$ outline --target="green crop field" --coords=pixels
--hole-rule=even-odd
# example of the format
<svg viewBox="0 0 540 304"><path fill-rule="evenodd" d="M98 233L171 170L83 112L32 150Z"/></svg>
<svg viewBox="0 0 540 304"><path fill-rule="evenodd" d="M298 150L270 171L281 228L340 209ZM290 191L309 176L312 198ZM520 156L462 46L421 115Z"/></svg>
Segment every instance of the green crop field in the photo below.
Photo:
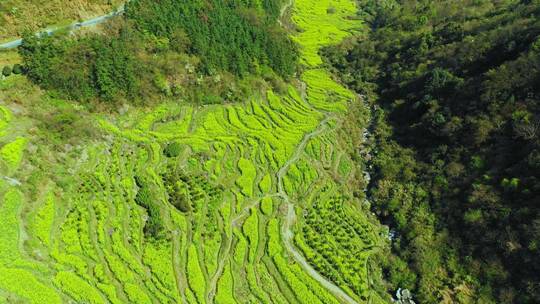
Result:
<svg viewBox="0 0 540 304"><path fill-rule="evenodd" d="M0 106L0 194L2 198L0 205L0 303L305 303L364 303L380 301L371 289L367 261L380 242L378 228L368 220L362 196L353 193L363 178L363 167L350 159L362 143L361 133L367 122L367 113L349 113L350 106L362 104L355 94L339 84L325 68L318 52L325 46L337 43L362 27L361 22L350 18L357 12L353 0L296 0L291 8L292 20L299 30L292 37L300 47L300 62L306 67L300 77L304 85L289 85L284 94L270 91L240 103L199 106L167 102L159 106L129 108L121 114L96 114L81 112L81 122L91 134L77 134L45 142L44 137L55 138L36 123L39 117L54 117L54 108L79 110L76 106L39 91L21 76L13 76L0 84L0 100L18 101ZM344 127L352 119L357 125L356 134L344 136ZM40 98L39 109L32 110L31 98ZM86 136L93 139L87 141L79 140Z"/></svg>

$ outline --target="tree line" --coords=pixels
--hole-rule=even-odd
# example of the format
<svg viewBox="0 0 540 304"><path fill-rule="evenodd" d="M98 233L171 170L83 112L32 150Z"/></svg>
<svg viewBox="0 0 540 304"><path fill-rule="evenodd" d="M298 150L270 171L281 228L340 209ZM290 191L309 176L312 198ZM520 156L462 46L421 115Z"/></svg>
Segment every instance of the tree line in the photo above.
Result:
<svg viewBox="0 0 540 304"><path fill-rule="evenodd" d="M103 27L102 32L81 34L62 33L36 36L32 33L25 33L20 51L27 76L38 85L74 100L134 101L148 99L158 99L162 96L178 95L194 101L207 103L233 101L249 91L246 83L251 77L278 80L290 77L296 71L297 51L295 45L278 25L277 18L281 4L280 0L250 1L184 1L174 0L162 1L132 0L126 6L126 12L121 19L112 20Z"/></svg>
<svg viewBox="0 0 540 304"><path fill-rule="evenodd" d="M126 17L134 22L139 29L161 37L166 37L173 41L179 37L187 34L191 42L188 51L201 56L204 69L208 72L225 69L239 75L248 74L254 63L267 64L279 74L283 76L291 75L294 71L295 63L297 56L292 42L276 22L281 1L244 1L240 0L184 1L170 0L157 2L149 0L135 0L128 3L126 10Z"/></svg>

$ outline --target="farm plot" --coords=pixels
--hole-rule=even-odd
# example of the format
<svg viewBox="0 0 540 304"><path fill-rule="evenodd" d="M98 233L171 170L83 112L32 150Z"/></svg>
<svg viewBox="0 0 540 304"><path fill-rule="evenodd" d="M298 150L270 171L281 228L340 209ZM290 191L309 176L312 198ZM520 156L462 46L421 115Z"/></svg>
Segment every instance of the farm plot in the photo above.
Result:
<svg viewBox="0 0 540 304"><path fill-rule="evenodd" d="M0 213L10 221L10 230L3 233L0 251L0 269L11 275L0 277L0 299L27 299L38 304L45 296L53 302L116 303L319 303L367 302L370 298L366 260L377 244L377 235L353 196L352 188L345 185L356 170L349 156L350 145L336 140L350 103L356 102L355 96L335 81L321 65L320 48L345 37L359 24L347 18L355 13L353 1L332 1L298 0L293 10L293 19L303 31L294 38L302 48L301 61L307 67L301 78L306 83L306 91L290 86L284 95L269 90L265 96L237 104L200 107L167 103L153 109L133 109L125 115L95 118L104 137L90 145L76 147L66 154L65 161L50 170L63 173L54 182L44 183L46 191L36 201L37 208L21 217L18 209L30 200L31 195L2 184L3 202L0 206ZM16 172L24 161L24 150L27 140L13 138L13 146L6 146L2 161L9 172ZM25 277L27 284L32 284L32 294L11 282L15 276ZM2 114L2 122L13 118Z"/></svg>

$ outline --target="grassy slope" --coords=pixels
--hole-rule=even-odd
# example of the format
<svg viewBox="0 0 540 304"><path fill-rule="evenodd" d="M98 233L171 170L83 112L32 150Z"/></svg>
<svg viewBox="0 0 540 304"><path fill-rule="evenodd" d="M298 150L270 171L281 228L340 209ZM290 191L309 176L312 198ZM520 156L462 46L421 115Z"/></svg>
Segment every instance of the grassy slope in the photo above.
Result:
<svg viewBox="0 0 540 304"><path fill-rule="evenodd" d="M374 228L360 210L362 203L352 195L362 177L361 169L346 165L361 143L361 132L367 116L362 110L351 111L358 102L353 94L334 81L322 66L318 51L322 46L344 39L359 23L346 18L356 13L352 0L331 1L298 0L292 13L293 20L302 31L294 37L302 48L302 63L307 67L301 78L306 85L305 93L291 86L287 95L279 96L269 91L263 99L255 97L241 104L198 107L166 103L156 109L132 109L121 115L90 114L81 107L46 96L19 75L0 82L0 100L4 100L2 146L25 139L26 151L9 148L0 162L1 174L19 180L19 186L0 179L0 193L3 198L0 211L9 222L2 234L0 253L0 266L9 270L0 282L0 303L18 298L40 303L45 297L99 303L151 303L203 302L230 303L338 303L334 296L296 264L280 238L285 215L276 175L288 163L282 186L297 209L298 221L294 226L295 243L311 264L327 277L337 271L332 281L357 301L379 300L378 296L371 293L365 261L378 241ZM148 213L134 201L138 190L134 176L142 177L150 190L151 200L163 222L165 238L153 242L142 232ZM169 170L168 164L180 167L187 177L179 185L190 199L192 212L182 213L170 205L161 174ZM325 220L329 211L325 202L338 202L343 224L303 222L303 210L316 210L312 217ZM168 158L161 151L172 142L178 142L182 147L178 157ZM330 247L337 258L328 258L323 243L336 244L345 240L351 247ZM65 112L77 113L75 122L50 123ZM323 231L324 240L308 238L306 225ZM306 143L305 151L297 151L304 136L315 130L321 131ZM36 292L30 293L13 282L17 276L26 276L25 284ZM17 59L9 53L1 53L10 63ZM287 161L295 154L300 156L292 162ZM351 219L362 227L347 224ZM86 132L67 132L77 128Z"/></svg>
<svg viewBox="0 0 540 304"><path fill-rule="evenodd" d="M31 0L5 0L0 3L0 42L19 36L24 29L37 30L52 26L90 18L96 16L108 13L115 7L123 3L123 0L76 0L72 1L54 0L43 1Z"/></svg>

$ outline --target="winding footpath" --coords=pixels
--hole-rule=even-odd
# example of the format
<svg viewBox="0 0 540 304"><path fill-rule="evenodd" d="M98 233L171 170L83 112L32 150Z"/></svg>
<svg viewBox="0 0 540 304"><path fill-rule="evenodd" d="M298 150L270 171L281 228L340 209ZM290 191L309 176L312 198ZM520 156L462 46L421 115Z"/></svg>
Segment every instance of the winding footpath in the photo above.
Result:
<svg viewBox="0 0 540 304"><path fill-rule="evenodd" d="M283 182L283 178L286 174L290 166L298 160L304 151L307 144L311 139L323 133L327 129L327 124L332 118L331 116L327 116L318 126L315 130L308 134L307 133L297 147L294 154L280 169L277 174L278 184L278 194L283 200L287 207L287 213L282 226L282 236L284 244L287 250L292 256L312 278L319 282L322 286L331 292L337 298L350 304L357 304L357 302L353 299L339 287L316 271L296 248L293 244L294 234L292 227L296 221L296 215L294 203L290 199L284 189Z"/></svg>
<svg viewBox="0 0 540 304"><path fill-rule="evenodd" d="M279 14L278 20L277 20L280 26L285 27L282 20L284 16L285 12L293 6L294 2L293 1L295 0L290 0L284 5L283 5L280 11L280 16Z"/></svg>
<svg viewBox="0 0 540 304"><path fill-rule="evenodd" d="M327 124L333 117L325 112L325 118L319 124L315 130L305 135L300 143L298 144L294 153L291 157L278 171L276 176L278 189L277 196L281 197L286 205L287 209L287 213L283 222L281 229L282 239L286 249L298 264L315 280L334 295L339 300L349 304L356 304L358 303L338 286L315 270L293 244L294 234L292 227L296 221L296 216L295 205L291 201L284 188L283 178L286 174L291 165L298 161L305 149L308 142L313 138L325 132L327 128ZM286 11L293 6L295 0L289 0L288 3L281 8L280 15L278 19L280 26L284 27L282 20ZM307 86L302 80L301 85L301 99L308 105L306 92Z"/></svg>
<svg viewBox="0 0 540 304"><path fill-rule="evenodd" d="M72 24L65 27L52 28L46 29L35 34L38 36L45 35L51 35L59 31L63 30L74 31L83 28L95 26L104 22L112 18L120 15L124 13L125 9L125 5L122 5L116 10L108 14L92 18L81 22L77 22ZM0 50L6 50L15 48L19 47L24 39L20 38L15 40L0 44Z"/></svg>

